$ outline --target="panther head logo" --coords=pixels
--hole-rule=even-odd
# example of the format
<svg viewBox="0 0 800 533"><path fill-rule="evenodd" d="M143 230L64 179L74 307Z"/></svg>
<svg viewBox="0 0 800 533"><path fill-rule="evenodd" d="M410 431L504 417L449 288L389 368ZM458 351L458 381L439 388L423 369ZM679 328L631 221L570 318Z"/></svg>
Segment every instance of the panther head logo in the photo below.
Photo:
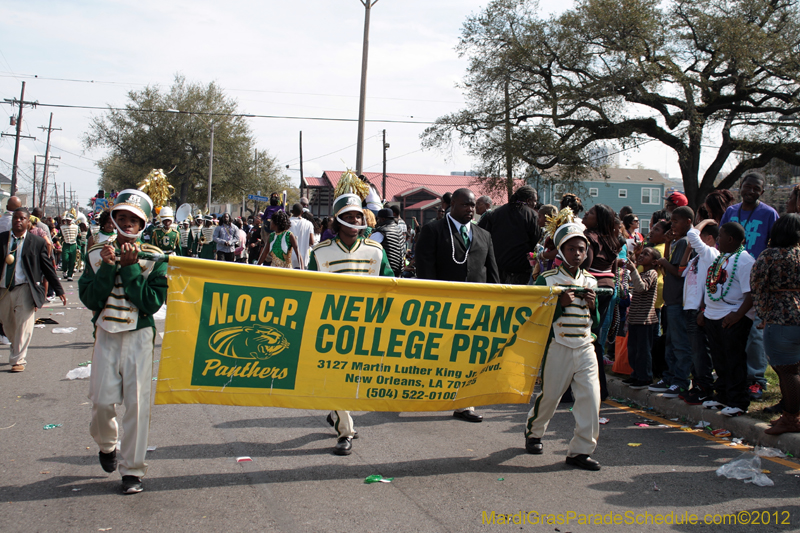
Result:
<svg viewBox="0 0 800 533"><path fill-rule="evenodd" d="M289 342L280 331L272 327L259 325L251 326L236 326L222 329L215 332L210 336L208 343L210 349L217 354L228 357L240 359L248 359L267 360L289 348Z"/></svg>

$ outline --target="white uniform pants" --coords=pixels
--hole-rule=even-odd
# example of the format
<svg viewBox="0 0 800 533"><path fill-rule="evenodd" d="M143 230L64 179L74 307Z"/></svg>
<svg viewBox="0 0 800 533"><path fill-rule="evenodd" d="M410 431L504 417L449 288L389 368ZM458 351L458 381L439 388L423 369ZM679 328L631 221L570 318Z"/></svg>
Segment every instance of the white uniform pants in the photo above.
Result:
<svg viewBox="0 0 800 533"><path fill-rule="evenodd" d="M9 359L10 365L26 365L26 355L33 335L35 320L35 306L29 285L24 283L15 286L12 290L7 292L5 288L0 288L0 322L2 322L5 334L12 344Z"/></svg>
<svg viewBox="0 0 800 533"><path fill-rule="evenodd" d="M109 453L114 450L119 442L119 433L116 418L116 405L123 404L126 410L122 418L123 435L120 446L119 472L123 475L144 476L147 468L144 461L148 441L152 378L152 366L154 346L154 327L118 333L110 333L99 327L95 328L96 339L92 358L89 397L93 404L90 432L102 452Z"/></svg>
<svg viewBox="0 0 800 533"><path fill-rule="evenodd" d="M571 384L574 401L572 412L575 419L574 435L569 444L568 456L572 457L582 454L592 454L595 450L599 433L599 418L600 398L599 375L596 356L593 345L589 344L579 348L569 348L551 340L543 364L542 391L536 398L533 406L529 413L526 428L526 437L542 438L561 398Z"/></svg>
<svg viewBox="0 0 800 533"><path fill-rule="evenodd" d="M331 411L331 416L334 423L334 429L337 431L339 438L346 437L353 438L355 434L354 424L349 411Z"/></svg>

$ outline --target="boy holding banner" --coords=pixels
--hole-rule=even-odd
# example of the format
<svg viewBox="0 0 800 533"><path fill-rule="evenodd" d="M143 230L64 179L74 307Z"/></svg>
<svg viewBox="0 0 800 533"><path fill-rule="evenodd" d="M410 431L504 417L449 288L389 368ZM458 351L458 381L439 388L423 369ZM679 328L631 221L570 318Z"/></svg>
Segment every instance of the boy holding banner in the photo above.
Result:
<svg viewBox="0 0 800 533"><path fill-rule="evenodd" d="M143 491L142 479L148 467L144 461L148 441L155 328L153 316L165 302L167 291L167 263L139 260L138 249L159 253L159 248L140 244L138 240L152 211L152 200L140 190L128 189L120 192L111 211L111 218L118 232L115 240L108 240L95 246L89 251L87 268L79 281L80 300L94 313L95 338L89 396L92 403L90 433L100 447L99 458L102 468L109 473L115 471L118 465L116 450L119 440L116 418L116 404L124 404L123 437L120 444L121 458L119 465L124 495Z"/></svg>
<svg viewBox="0 0 800 533"><path fill-rule="evenodd" d="M323 241L311 250L308 270L321 272L344 273L352 275L394 277L385 252L380 244L361 236L362 230L366 228L361 199L357 194L343 194L334 200L333 208L334 212L333 231L337 234L335 238ZM337 430L338 440L332 452L337 455L349 455L352 451L352 440L356 435L353 422L349 411L332 411L326 420Z"/></svg>
<svg viewBox="0 0 800 533"><path fill-rule="evenodd" d="M569 445L566 464L589 470L600 470L600 464L589 456L595 451L599 430L600 390L598 365L593 346L592 326L599 323L595 291L598 282L592 275L580 268L586 257L588 241L580 224L569 223L558 227L553 236L553 241L563 263L556 269L545 272L536 279L535 286L566 287L559 297L545 355L542 361L542 391L536 398L528 416L525 435L527 453L534 454L543 454L542 438L563 394L571 386L575 401L572 410L576 424L574 435Z"/></svg>

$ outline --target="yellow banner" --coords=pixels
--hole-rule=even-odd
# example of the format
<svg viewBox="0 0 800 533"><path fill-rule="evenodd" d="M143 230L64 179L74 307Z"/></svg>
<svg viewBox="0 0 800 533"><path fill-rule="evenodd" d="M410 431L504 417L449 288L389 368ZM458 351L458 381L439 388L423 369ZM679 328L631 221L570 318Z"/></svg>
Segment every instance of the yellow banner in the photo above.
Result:
<svg viewBox="0 0 800 533"><path fill-rule="evenodd" d="M329 410L378 411L441 411L470 406L529 402L538 373L555 309L556 296L544 287L456 283L330 274L175 257L170 258L166 323L157 384L156 404L195 403Z"/></svg>

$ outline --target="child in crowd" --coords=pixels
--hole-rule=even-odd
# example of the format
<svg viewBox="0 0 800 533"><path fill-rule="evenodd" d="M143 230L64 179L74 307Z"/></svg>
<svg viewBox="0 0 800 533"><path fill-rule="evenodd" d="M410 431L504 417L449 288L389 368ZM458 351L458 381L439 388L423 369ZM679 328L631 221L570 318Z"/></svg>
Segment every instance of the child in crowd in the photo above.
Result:
<svg viewBox="0 0 800 533"><path fill-rule="evenodd" d="M706 279L709 267L719 254L715 244L719 233L719 227L713 218L702 221L696 228L690 229L687 235L690 246L686 248L681 264L686 266L683 272L684 280L684 319L692 347L693 386L689 391L682 394L680 398L690 405L699 405L710 399L713 393L713 365L705 328L697 324L697 317L703 305ZM696 254L689 260L692 250Z"/></svg>
<svg viewBox="0 0 800 533"><path fill-rule="evenodd" d="M671 215L670 224L674 239L671 244L668 257L661 258L658 263L664 271L664 308L667 316L665 357L667 368L659 382L649 387L651 392L661 392L665 398L676 398L689 389L692 353L683 315L683 286L684 282L680 265L685 249L689 245L685 235L691 227L694 216L693 210L686 205L674 209Z"/></svg>
<svg viewBox="0 0 800 533"><path fill-rule="evenodd" d="M628 314L628 361L633 371L630 379L622 381L633 389L643 389L652 384L652 367L651 352L658 328L658 317L655 312L655 306L658 278L656 267L661 255L655 248L647 247L639 255L636 263L629 259L626 265L631 277L631 284L633 291L630 308ZM637 264L642 270L641 275L637 269Z"/></svg>
<svg viewBox="0 0 800 533"><path fill-rule="evenodd" d="M737 416L746 413L750 400L747 384L747 357L746 346L752 323L752 301L750 293L750 276L755 260L744 248L745 232L742 226L734 221L720 226L718 241L719 255L710 266L706 279L705 309L698 319L698 323L705 326L710 342L712 359L717 375L715 397L702 403L705 408L721 409L721 413L728 416Z"/></svg>

